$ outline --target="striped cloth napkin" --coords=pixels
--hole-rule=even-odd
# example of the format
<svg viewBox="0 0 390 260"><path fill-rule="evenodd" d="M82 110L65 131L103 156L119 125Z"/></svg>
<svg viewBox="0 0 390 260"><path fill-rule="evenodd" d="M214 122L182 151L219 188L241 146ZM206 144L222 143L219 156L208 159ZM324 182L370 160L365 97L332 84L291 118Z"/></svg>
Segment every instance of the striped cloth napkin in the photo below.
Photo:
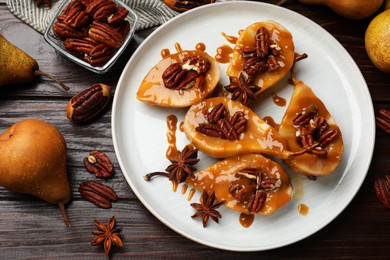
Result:
<svg viewBox="0 0 390 260"><path fill-rule="evenodd" d="M7 0L7 5L10 11L17 17L39 32L43 34L52 17L56 12L59 7L64 0L53 0L51 9L46 6L46 5L39 8L35 6L35 0ZM180 13L174 11L169 8L160 0L121 0L138 14L139 21L135 30L141 30L160 25L164 23Z"/></svg>

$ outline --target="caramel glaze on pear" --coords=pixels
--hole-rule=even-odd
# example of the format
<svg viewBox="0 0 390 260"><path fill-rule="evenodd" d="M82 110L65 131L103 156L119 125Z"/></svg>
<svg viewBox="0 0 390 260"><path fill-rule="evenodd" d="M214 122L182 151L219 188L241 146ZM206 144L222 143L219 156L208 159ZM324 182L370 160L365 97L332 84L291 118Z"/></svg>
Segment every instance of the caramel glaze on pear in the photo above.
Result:
<svg viewBox="0 0 390 260"><path fill-rule="evenodd" d="M185 117L183 127L185 133L190 142L201 151L215 158L224 158L251 153L262 153L276 156L282 158L287 158L291 156L291 152L286 150L287 144L283 137L281 137L275 129L269 125L261 118L250 109L240 103L224 97L215 97L213 98L208 98L190 107ZM196 127L203 123L207 123L204 111L205 111L221 103L223 103L228 114L232 116L236 111L240 111L244 112L247 123L246 130L240 136L238 140L229 140L217 137L209 136L196 131Z"/></svg>
<svg viewBox="0 0 390 260"><path fill-rule="evenodd" d="M71 192L68 180L66 165L66 153L67 149L65 141L61 133L52 125L37 119L32 118L17 122L0 135L0 185L11 191L29 194L39 198L51 204L59 205L64 216L65 222L69 227L70 223L63 209L63 205L70 201L71 196Z"/></svg>
<svg viewBox="0 0 390 260"><path fill-rule="evenodd" d="M322 101L315 95L311 88L300 81L294 79L294 89L291 100L279 127L279 134L287 140L289 151L297 152L303 149L297 141L296 130L293 123L293 119L304 109L314 105L318 110L319 115L325 118L330 128L338 131L338 135L336 139L328 145L325 149L327 152L327 156L318 156L308 152L301 155L291 157L284 161L295 171L310 176L322 176L327 175L333 172L339 164L344 150L343 140L341 131Z"/></svg>
<svg viewBox="0 0 390 260"><path fill-rule="evenodd" d="M234 175L238 172L248 169L254 169L259 170L267 174L267 177L271 177L279 179L281 184L279 188L269 191L265 202L261 209L257 214L264 215L269 215L287 203L293 195L293 189L289 177L281 166L277 163L259 154L248 154L240 156L233 157L217 162L205 169L194 173L185 181L200 190L214 190L216 195L216 200L219 201L226 200L225 206L231 209L242 212L248 213L248 203L240 201L230 194L229 189L230 185L239 178Z"/></svg>
<svg viewBox="0 0 390 260"><path fill-rule="evenodd" d="M169 107L188 107L206 98L209 94L213 92L220 78L220 68L218 63L210 56L205 52L198 50L187 50L169 55L157 63L148 73L143 80L137 93L137 99L148 104ZM197 81L196 85L188 89L181 90L166 88L162 79L162 75L169 66L174 63L182 63L184 58L199 55L201 56L210 62L210 69L205 75L204 81L202 85L197 84L201 81Z"/></svg>
<svg viewBox="0 0 390 260"><path fill-rule="evenodd" d="M243 30L240 34L235 46L232 58L226 72L229 77L238 77L240 73L244 70L244 65L246 60L243 56L241 50L245 47L256 47L256 32L261 27L265 27L268 31L271 39L280 49L280 55L276 56L277 61L281 67L273 71L260 72L254 75L254 84L260 86L261 90L257 94L264 91L279 81L289 72L293 65L295 52L294 51L294 44L292 35L285 27L278 23L270 20L271 21L258 22L254 23Z"/></svg>

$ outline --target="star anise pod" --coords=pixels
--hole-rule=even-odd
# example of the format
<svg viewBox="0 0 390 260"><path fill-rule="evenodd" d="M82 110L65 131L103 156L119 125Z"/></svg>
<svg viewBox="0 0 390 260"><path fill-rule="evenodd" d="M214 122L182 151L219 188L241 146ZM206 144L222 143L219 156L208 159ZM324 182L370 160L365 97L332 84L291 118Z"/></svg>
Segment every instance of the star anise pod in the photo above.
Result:
<svg viewBox="0 0 390 260"><path fill-rule="evenodd" d="M261 87L254 84L253 82L253 78L248 75L245 73L240 73L239 77L230 77L229 76L230 84L224 87L227 92L232 93L232 100L234 100L239 99L242 104L246 105L248 101L248 99L255 100L256 98L256 94L259 90L260 92Z"/></svg>
<svg viewBox="0 0 390 260"><path fill-rule="evenodd" d="M205 228L209 219L210 218L216 222L217 223L219 222L219 218L222 218L221 214L216 210L218 208L226 202L223 200L219 202L215 201L215 191L210 191L210 193L209 193L205 190L204 189L200 200L201 203L192 203L190 204L197 212L190 217L195 218L201 217L202 219L203 227Z"/></svg>
<svg viewBox="0 0 390 260"><path fill-rule="evenodd" d="M199 160L197 157L198 149L193 148L192 145L186 145L182 151L178 153L177 157L169 159L171 163L165 170L167 172L153 172L146 175L144 177L145 180L148 181L154 176L158 175L168 177L170 181L175 181L178 183L185 182L185 181L189 175L196 171L196 167L194 166Z"/></svg>
<svg viewBox="0 0 390 260"><path fill-rule="evenodd" d="M39 8L40 7L45 4L50 8L51 8L51 4L52 4L51 0L36 0L35 2L37 7Z"/></svg>
<svg viewBox="0 0 390 260"><path fill-rule="evenodd" d="M105 253L108 256L110 252L111 247L113 244L119 247L123 247L122 239L124 238L122 234L120 234L121 229L119 228L115 228L115 216L112 216L109 221L107 226L101 222L96 220L94 221L99 230L93 231L92 233L96 237L91 241L91 245L94 246L103 243L104 247Z"/></svg>

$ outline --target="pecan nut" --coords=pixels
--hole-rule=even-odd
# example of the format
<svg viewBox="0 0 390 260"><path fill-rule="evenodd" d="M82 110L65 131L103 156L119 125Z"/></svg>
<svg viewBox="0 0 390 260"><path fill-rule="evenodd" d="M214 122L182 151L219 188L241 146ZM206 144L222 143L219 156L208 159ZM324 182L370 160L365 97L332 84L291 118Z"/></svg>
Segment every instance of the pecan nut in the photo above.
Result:
<svg viewBox="0 0 390 260"><path fill-rule="evenodd" d="M114 13L107 17L107 22L110 24L114 24L121 23L125 19L129 12L127 9L121 6L118 6L115 13Z"/></svg>
<svg viewBox="0 0 390 260"><path fill-rule="evenodd" d="M376 195L378 199L386 208L390 208L390 175L388 175L384 177L380 177L376 178L374 186Z"/></svg>
<svg viewBox="0 0 390 260"><path fill-rule="evenodd" d="M111 208L112 204L110 203L117 201L118 197L114 190L110 187L102 183L97 182L93 181L86 181L82 183L81 183L78 189L82 197L91 202L97 206L106 209Z"/></svg>
<svg viewBox="0 0 390 260"><path fill-rule="evenodd" d="M56 34L62 38L68 38L66 37L75 38L83 38L87 36L87 31L85 30L80 30L76 29L61 21L58 21L53 24L53 30Z"/></svg>
<svg viewBox="0 0 390 260"><path fill-rule="evenodd" d="M87 7L86 11L89 15L93 17L93 19L98 21L102 21L106 20L109 16L117 12L117 7L114 1L108 0L95 0L90 3Z"/></svg>
<svg viewBox="0 0 390 260"><path fill-rule="evenodd" d="M390 110L389 110L385 108L380 108L377 113L376 120L376 125L383 131L387 134L390 135Z"/></svg>
<svg viewBox="0 0 390 260"><path fill-rule="evenodd" d="M94 21L90 27L88 31L88 36L94 40L100 43L106 44L106 45L111 47L118 48L123 43L124 39L124 38L121 33L117 31L117 30L105 23Z"/></svg>
<svg viewBox="0 0 390 260"><path fill-rule="evenodd" d="M84 90L72 97L68 103L66 110L67 118L77 123L81 123L86 122L97 117L102 114L102 113L108 105L111 98L111 86L102 83L98 83Z"/></svg>
<svg viewBox="0 0 390 260"><path fill-rule="evenodd" d="M113 172L113 165L107 155L97 150L94 150L90 152L89 156L85 157L84 160L84 165L87 171L91 173L95 174L96 177L101 178L108 178L112 176Z"/></svg>
<svg viewBox="0 0 390 260"><path fill-rule="evenodd" d="M89 21L89 17L86 12L84 6L81 2L75 1L75 4L68 10L66 14L62 14L65 16L63 20L65 23L74 28L78 28L83 26Z"/></svg>
<svg viewBox="0 0 390 260"><path fill-rule="evenodd" d="M92 50L96 47L98 43L89 38L84 38L80 39L76 38L68 38L63 41L63 43L65 48L70 52L76 54L83 55L84 53L89 55Z"/></svg>

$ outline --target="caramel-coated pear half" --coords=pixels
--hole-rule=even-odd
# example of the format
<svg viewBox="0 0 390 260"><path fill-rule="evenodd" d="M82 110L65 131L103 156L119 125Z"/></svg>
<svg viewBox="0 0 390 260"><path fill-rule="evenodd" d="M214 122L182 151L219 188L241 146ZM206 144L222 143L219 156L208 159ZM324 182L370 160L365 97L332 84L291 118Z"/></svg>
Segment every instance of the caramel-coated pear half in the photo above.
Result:
<svg viewBox="0 0 390 260"><path fill-rule="evenodd" d="M276 156L282 158L288 158L292 153L286 150L286 141L278 133L278 132L250 109L240 103L227 98L219 97L215 97L206 99L190 107L185 117L183 128L187 137L193 145L203 152L215 158L224 158L251 153L263 153ZM239 139L235 140L230 140L218 137L209 136L196 130L196 127L203 123L207 123L205 112L221 103L224 104L227 114L231 117L235 112L239 111L243 112L247 121L246 130L239 135Z"/></svg>
<svg viewBox="0 0 390 260"><path fill-rule="evenodd" d="M245 62L250 58L243 57L242 50L245 48L256 48L256 34L258 29L262 27L266 28L269 33L269 38L272 42L271 46L275 48L280 53L275 57L280 67L275 70L256 73L254 76L254 84L260 86L261 90L257 94L264 91L282 79L289 71L293 65L295 52L294 51L294 46L292 34L282 25L274 21L257 22L252 24L242 31L236 43L231 61L227 69L227 75L233 77L238 77L239 75L244 69Z"/></svg>
<svg viewBox="0 0 390 260"><path fill-rule="evenodd" d="M194 186L200 190L214 190L217 201L225 200L225 206L234 210L246 213L253 213L248 207L248 201L238 201L229 191L234 182L238 180L236 173L244 171L248 169L262 171L267 178L274 178L278 180L278 188L266 191L267 194L265 202L257 213L261 215L268 215L284 205L290 200L293 195L293 189L289 177L280 165L273 161L259 154L248 154L246 155L234 157L223 160L216 163L203 170L190 175L186 182Z"/></svg>
<svg viewBox="0 0 390 260"><path fill-rule="evenodd" d="M186 50L168 56L163 59L150 70L143 80L137 93L137 99L148 104L169 107L188 107L206 98L215 88L220 78L220 68L218 63L213 58L203 51L197 50ZM178 90L174 88L169 88L165 87L162 76L165 70L173 63L181 63L182 65L184 59L192 56L196 56L199 55L210 62L210 69L203 75L204 79L195 81L195 86L190 88Z"/></svg>
<svg viewBox="0 0 390 260"><path fill-rule="evenodd" d="M326 155L317 155L309 152L296 156L290 158L284 161L295 171L306 175L315 176L320 176L327 175L333 172L339 164L342 157L344 147L343 143L342 134L339 128L324 104L314 93L310 87L306 85L301 81L294 80L294 89L291 100L280 125L279 130L279 134L287 140L289 151L296 152L302 150L302 146L296 139L300 136L296 136L298 132L296 126L294 126L293 120L304 110L308 111L311 107L315 107L318 112L318 115L324 118L328 126L327 130L337 131L337 137L325 147L322 149L326 151ZM313 125L316 123L312 120L310 124Z"/></svg>

